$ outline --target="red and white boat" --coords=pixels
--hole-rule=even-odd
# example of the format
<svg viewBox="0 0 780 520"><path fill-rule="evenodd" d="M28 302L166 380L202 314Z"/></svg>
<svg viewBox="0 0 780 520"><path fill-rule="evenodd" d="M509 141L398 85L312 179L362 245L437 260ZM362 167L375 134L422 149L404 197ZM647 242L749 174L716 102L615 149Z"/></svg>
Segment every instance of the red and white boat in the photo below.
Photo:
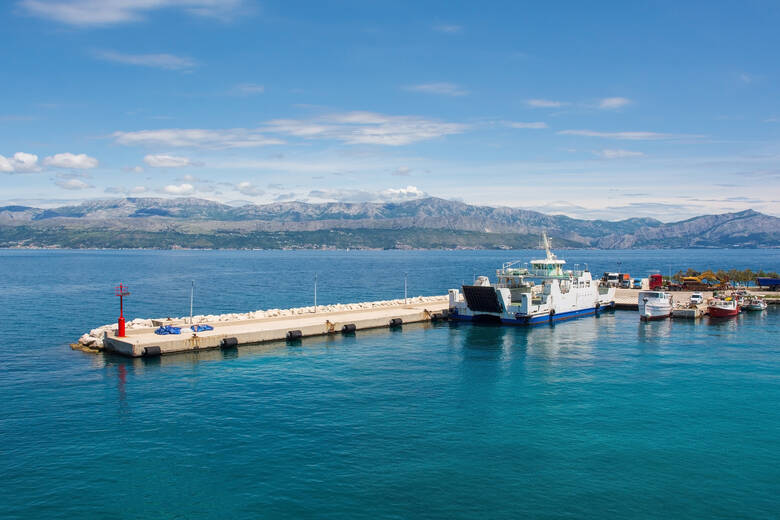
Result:
<svg viewBox="0 0 780 520"><path fill-rule="evenodd" d="M740 308L736 299L732 298L728 298L724 299L713 299L708 302L708 311L710 316L718 318L723 317L731 317L736 316L740 313Z"/></svg>

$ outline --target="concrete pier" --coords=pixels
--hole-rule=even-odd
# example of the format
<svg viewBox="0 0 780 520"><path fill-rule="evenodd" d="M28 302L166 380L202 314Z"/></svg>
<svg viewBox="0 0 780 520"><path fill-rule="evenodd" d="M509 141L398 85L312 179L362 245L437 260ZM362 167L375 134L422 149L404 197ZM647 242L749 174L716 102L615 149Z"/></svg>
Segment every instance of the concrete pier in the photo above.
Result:
<svg viewBox="0 0 780 520"><path fill-rule="evenodd" d="M707 313L707 304L705 303L695 305L691 305L687 307L683 308L679 307L673 308L672 313L672 318L686 319L698 319L704 317Z"/></svg>
<svg viewBox="0 0 780 520"><path fill-rule="evenodd" d="M305 337L356 332L365 329L401 326L406 323L422 322L445 318L449 307L448 296L434 297L426 301L365 309L330 312L321 312L235 321L201 322L200 325L212 325L214 330L193 333L188 323L177 320L163 323L181 327L181 334L163 335L154 334L156 327L147 327L128 330L125 337L116 337L116 330L107 331L103 341L103 349L130 357L153 356L164 354L219 348L230 348L241 345L283 340L297 340Z"/></svg>
<svg viewBox="0 0 780 520"><path fill-rule="evenodd" d="M615 296L615 308L625 310L638 310L638 295L641 291L637 289L627 289L617 288ZM671 291L674 303L686 303L690 301L690 298L693 293L692 291ZM713 296L713 292L709 291L699 291L703 296L705 302Z"/></svg>

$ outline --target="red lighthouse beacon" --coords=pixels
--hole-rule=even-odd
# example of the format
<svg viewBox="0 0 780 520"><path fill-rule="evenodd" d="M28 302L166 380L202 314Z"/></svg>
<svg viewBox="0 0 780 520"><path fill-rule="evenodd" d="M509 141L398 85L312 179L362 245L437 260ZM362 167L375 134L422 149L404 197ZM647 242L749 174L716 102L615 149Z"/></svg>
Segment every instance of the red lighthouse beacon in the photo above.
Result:
<svg viewBox="0 0 780 520"><path fill-rule="evenodd" d="M129 290L128 292L126 287L121 284L115 288L115 295L120 298L120 315L118 321L117 337L125 337L125 319L123 315L123 298L130 295Z"/></svg>

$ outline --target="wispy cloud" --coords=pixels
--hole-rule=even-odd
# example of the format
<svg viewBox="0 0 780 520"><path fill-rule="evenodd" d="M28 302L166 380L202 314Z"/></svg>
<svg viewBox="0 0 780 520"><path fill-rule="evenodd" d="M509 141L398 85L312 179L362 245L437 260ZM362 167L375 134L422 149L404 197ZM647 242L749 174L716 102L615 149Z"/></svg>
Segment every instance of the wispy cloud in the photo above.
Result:
<svg viewBox="0 0 780 520"><path fill-rule="evenodd" d="M85 27L92 26L101 26L140 21L150 12L162 9L173 9L182 10L192 15L224 19L230 19L243 4L243 0L21 0L19 4L23 10L32 15L48 19L68 25Z"/></svg>
<svg viewBox="0 0 780 520"><path fill-rule="evenodd" d="M308 196L316 199L329 200L334 200L338 202L360 202L383 201L391 201L395 202L420 198L425 197L427 194L415 186L410 186L403 188L395 189L391 188L378 191L370 191L355 189L313 190L309 192Z"/></svg>
<svg viewBox="0 0 780 520"><path fill-rule="evenodd" d="M570 104L567 102L559 101L544 99L530 99L526 101L527 105L528 105L534 108L557 108Z"/></svg>
<svg viewBox="0 0 780 520"><path fill-rule="evenodd" d="M564 130L557 132L560 135L572 135L605 138L623 140L669 140L689 138L700 138L704 135L688 134L677 134L637 131L606 132L583 129L584 130Z"/></svg>
<svg viewBox="0 0 780 520"><path fill-rule="evenodd" d="M598 107L602 109L615 109L623 107L630 104L632 100L622 97L612 97L608 98L604 98L599 101Z"/></svg>
<svg viewBox="0 0 780 520"><path fill-rule="evenodd" d="M236 184L235 189L240 193L247 196L255 197L263 195L266 192L248 181L244 181Z"/></svg>
<svg viewBox="0 0 780 520"><path fill-rule="evenodd" d="M311 139L328 139L340 141L349 144L374 144L390 146L400 146L453 134L462 133L467 128L465 124L443 122L418 116L392 116L378 113L356 111L329 115L309 120L281 119L268 122L266 127L269 132Z"/></svg>
<svg viewBox="0 0 780 520"><path fill-rule="evenodd" d="M128 187L122 187L114 186L105 188L103 192L110 194L135 195L143 194L150 190L145 186L139 185L138 186Z"/></svg>
<svg viewBox="0 0 780 520"><path fill-rule="evenodd" d="M55 184L61 188L68 190L74 190L72 191L88 189L94 187L89 184L79 179L71 178L73 179L55 181Z"/></svg>
<svg viewBox="0 0 780 520"><path fill-rule="evenodd" d="M162 154L152 154L144 156L144 162L149 166L155 168L178 168L182 167L193 166L194 164L189 158L185 157Z"/></svg>
<svg viewBox="0 0 780 520"><path fill-rule="evenodd" d="M125 145L136 145L156 147L181 147L214 149L247 148L279 144L284 144L282 140L266 136L258 130L239 128L214 130L202 129L172 129L146 130L127 132L117 131L112 134L117 143Z"/></svg>
<svg viewBox="0 0 780 520"><path fill-rule="evenodd" d="M510 122L505 123L508 127L520 129L543 129L549 126L544 122Z"/></svg>
<svg viewBox="0 0 780 520"><path fill-rule="evenodd" d="M94 51L94 55L101 60L130 65L148 67L169 70L185 71L190 70L198 64L189 57L183 57L165 53L155 54L129 54L108 50Z"/></svg>
<svg viewBox="0 0 780 520"><path fill-rule="evenodd" d="M595 153L598 156L605 159L614 159L636 157L641 157L645 155L644 153L636 151L625 150L621 149L605 149L593 153Z"/></svg>
<svg viewBox="0 0 780 520"><path fill-rule="evenodd" d="M411 168L410 168L406 166L401 166L394 171L393 170L392 175L397 176L409 176L411 172Z"/></svg>
<svg viewBox="0 0 780 520"><path fill-rule="evenodd" d="M446 82L435 82L433 83L429 83L406 86L402 89L409 91L426 93L456 97L468 94L468 91L455 84Z"/></svg>
<svg viewBox="0 0 780 520"><path fill-rule="evenodd" d="M256 95L261 94L265 92L265 88L263 84L247 83L242 83L233 87L230 91L231 94L241 96L245 96Z"/></svg>
<svg viewBox="0 0 780 520"><path fill-rule="evenodd" d="M452 24L444 23L440 23L433 26L434 31L447 34L456 34L462 32L463 28L461 25Z"/></svg>

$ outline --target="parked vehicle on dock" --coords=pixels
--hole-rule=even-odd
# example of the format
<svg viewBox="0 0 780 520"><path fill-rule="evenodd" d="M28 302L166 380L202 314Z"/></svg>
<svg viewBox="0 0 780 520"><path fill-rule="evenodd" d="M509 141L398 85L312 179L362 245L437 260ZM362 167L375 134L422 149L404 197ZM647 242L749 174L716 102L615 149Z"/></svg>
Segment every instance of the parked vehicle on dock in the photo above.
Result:
<svg viewBox="0 0 780 520"><path fill-rule="evenodd" d="M699 292L696 292L691 295L690 299L691 303L696 304L700 304L704 302L704 298L703 294Z"/></svg>
<svg viewBox="0 0 780 520"><path fill-rule="evenodd" d="M673 298L671 294L661 291L641 291L638 295L638 307L640 320L656 320L668 318L671 314L673 306Z"/></svg>
<svg viewBox="0 0 780 520"><path fill-rule="evenodd" d="M661 274L651 274L649 277L649 288L651 291L659 289L663 286L663 278Z"/></svg>
<svg viewBox="0 0 780 520"><path fill-rule="evenodd" d="M780 278L766 278L760 277L755 280L758 287L765 287L771 290L776 291L780 290Z"/></svg>

